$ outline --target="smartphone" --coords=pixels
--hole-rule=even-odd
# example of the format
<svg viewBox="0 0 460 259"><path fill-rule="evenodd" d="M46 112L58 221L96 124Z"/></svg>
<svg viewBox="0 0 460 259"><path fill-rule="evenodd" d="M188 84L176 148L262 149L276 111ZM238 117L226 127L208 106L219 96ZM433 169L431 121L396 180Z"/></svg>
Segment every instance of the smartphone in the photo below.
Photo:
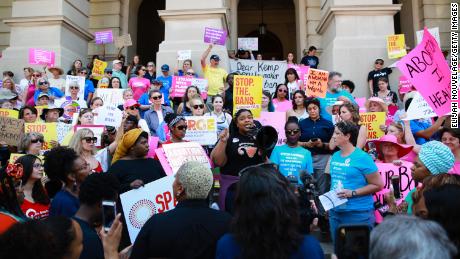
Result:
<svg viewBox="0 0 460 259"><path fill-rule="evenodd" d="M116 213L117 215L116 206L116 202L111 200L103 200L102 203L103 221L103 225L104 231L108 232L115 219Z"/></svg>
<svg viewBox="0 0 460 259"><path fill-rule="evenodd" d="M365 259L369 258L370 229L368 225L359 225L340 225L337 230L335 246L336 253L338 258L343 259L349 259L353 258Z"/></svg>
<svg viewBox="0 0 460 259"><path fill-rule="evenodd" d="M396 199L400 199L401 197L400 184L400 180L399 176L392 176L391 179L392 184L394 192L394 195Z"/></svg>

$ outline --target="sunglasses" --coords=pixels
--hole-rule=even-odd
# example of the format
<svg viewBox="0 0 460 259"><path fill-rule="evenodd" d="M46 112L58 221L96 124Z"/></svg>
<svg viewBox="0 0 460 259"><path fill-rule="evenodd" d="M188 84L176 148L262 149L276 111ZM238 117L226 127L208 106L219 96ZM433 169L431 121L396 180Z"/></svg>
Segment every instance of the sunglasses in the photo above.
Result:
<svg viewBox="0 0 460 259"><path fill-rule="evenodd" d="M137 108L137 106L131 106L127 108L131 110L136 110Z"/></svg>
<svg viewBox="0 0 460 259"><path fill-rule="evenodd" d="M154 100L157 100L162 99L162 95L158 95L160 96L154 96L150 97Z"/></svg>
<svg viewBox="0 0 460 259"><path fill-rule="evenodd" d="M185 74L190 75L195 75L195 73L186 72L188 73Z"/></svg>
<svg viewBox="0 0 460 259"><path fill-rule="evenodd" d="M42 143L45 141L42 139L33 139L32 138L31 143L35 143L34 144L39 142Z"/></svg>
<svg viewBox="0 0 460 259"><path fill-rule="evenodd" d="M107 74L112 74L112 71L108 71L108 72L105 73Z"/></svg>
<svg viewBox="0 0 460 259"><path fill-rule="evenodd" d="M79 87L74 86L70 86L70 89L79 89Z"/></svg>
<svg viewBox="0 0 460 259"><path fill-rule="evenodd" d="M288 135L294 135L299 133L301 131L298 129L294 130L287 130L284 132Z"/></svg>
<svg viewBox="0 0 460 259"><path fill-rule="evenodd" d="M187 130L187 126L186 125L183 125L175 127L179 130L184 131L182 130Z"/></svg>
<svg viewBox="0 0 460 259"><path fill-rule="evenodd" d="M381 62L375 62L375 64L383 65L383 63Z"/></svg>
<svg viewBox="0 0 460 259"><path fill-rule="evenodd" d="M287 90L282 89L278 89L278 92L283 92L287 93Z"/></svg>
<svg viewBox="0 0 460 259"><path fill-rule="evenodd" d="M96 143L97 141L97 137L85 137L81 139L86 141L85 142L89 144L92 143Z"/></svg>
<svg viewBox="0 0 460 259"><path fill-rule="evenodd" d="M34 74L31 76L36 77L40 77L40 74Z"/></svg>
<svg viewBox="0 0 460 259"><path fill-rule="evenodd" d="M192 106L194 110L195 109L199 109L197 108L204 109L204 104L199 104L201 105L194 105Z"/></svg>
<svg viewBox="0 0 460 259"><path fill-rule="evenodd" d="M46 85L49 83L46 81L41 81L43 82L39 82L38 85Z"/></svg>

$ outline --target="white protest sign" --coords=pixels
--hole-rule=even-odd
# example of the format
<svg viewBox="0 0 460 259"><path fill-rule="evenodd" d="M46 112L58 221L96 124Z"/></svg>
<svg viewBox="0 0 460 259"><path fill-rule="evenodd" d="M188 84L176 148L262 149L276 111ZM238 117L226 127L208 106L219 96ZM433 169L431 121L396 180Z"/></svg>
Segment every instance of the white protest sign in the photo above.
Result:
<svg viewBox="0 0 460 259"><path fill-rule="evenodd" d="M70 124L65 123L61 122L59 122L56 129L57 133L58 143L62 144L67 134L71 131L73 126Z"/></svg>
<svg viewBox="0 0 460 259"><path fill-rule="evenodd" d="M414 97L406 113L407 117L402 120L407 120L422 119L435 117L437 116L436 114L431 107L422 96L419 92L417 92Z"/></svg>
<svg viewBox="0 0 460 259"><path fill-rule="evenodd" d="M256 37L252 37L248 38L238 38L238 48L240 49L249 50L258 51L258 38Z"/></svg>
<svg viewBox="0 0 460 259"><path fill-rule="evenodd" d="M214 145L217 141L217 125L216 118L212 116L186 116L187 125L187 129L186 134L184 139L189 141L201 143L199 144L203 145Z"/></svg>
<svg viewBox="0 0 460 259"><path fill-rule="evenodd" d="M123 93L124 89L103 88L98 88L99 89L96 89L95 97L99 97L103 100L104 104L110 104L115 106L122 105L124 102L123 97Z"/></svg>
<svg viewBox="0 0 460 259"><path fill-rule="evenodd" d="M172 169L174 175L183 164L188 161L197 161L204 164L208 167L211 168L210 164L209 159L204 150L199 143L195 142L182 142L180 143L166 144L162 146L164 152L167 160Z"/></svg>
<svg viewBox="0 0 460 259"><path fill-rule="evenodd" d="M126 192L120 195L120 198L123 209L123 213L130 237L131 243L135 243L134 242L142 227L151 216L171 210L176 206L177 202L174 196L172 186L174 180L174 176L167 176L153 182L147 184L143 187Z"/></svg>
<svg viewBox="0 0 460 259"><path fill-rule="evenodd" d="M84 99L85 83L85 77L80 76L76 76L68 75L66 76L65 95L67 96L71 96L70 85L72 82L76 82L77 83L79 87L78 98L82 100Z"/></svg>
<svg viewBox="0 0 460 259"><path fill-rule="evenodd" d="M98 125L112 126L113 127L117 128L121 125L122 121L123 112L119 109L116 107L109 105L101 107L100 107L93 111L93 112L97 114L94 119L94 123Z"/></svg>
<svg viewBox="0 0 460 259"><path fill-rule="evenodd" d="M428 30L435 39L437 42L439 46L441 46L440 35L439 31L439 27L434 27L436 28L432 28L428 29ZM421 43L423 38L424 30L420 30L416 32L417 40L417 45Z"/></svg>
<svg viewBox="0 0 460 259"><path fill-rule="evenodd" d="M120 49L120 48L130 46L132 46L132 42L130 34L126 34L115 38L114 42L116 47Z"/></svg>
<svg viewBox="0 0 460 259"><path fill-rule="evenodd" d="M177 60L184 60L191 59L191 50L178 50L177 53ZM186 72L185 70L184 72Z"/></svg>
<svg viewBox="0 0 460 259"><path fill-rule="evenodd" d="M278 61L256 60L246 60L240 59L238 60L230 60L231 72L237 72L241 75L255 76L259 76L263 77L263 90L267 90L273 93L277 85L285 82L284 74L287 69L287 61Z"/></svg>

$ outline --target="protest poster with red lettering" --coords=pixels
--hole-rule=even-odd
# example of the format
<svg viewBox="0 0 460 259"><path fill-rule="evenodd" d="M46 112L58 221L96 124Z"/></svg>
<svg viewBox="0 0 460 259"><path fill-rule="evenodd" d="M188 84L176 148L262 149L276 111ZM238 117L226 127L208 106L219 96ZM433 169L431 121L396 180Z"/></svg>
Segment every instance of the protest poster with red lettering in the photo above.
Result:
<svg viewBox="0 0 460 259"><path fill-rule="evenodd" d="M29 60L29 64L34 65L46 65L50 67L55 65L55 52L36 48L29 48L29 52L28 54Z"/></svg>
<svg viewBox="0 0 460 259"><path fill-rule="evenodd" d="M143 187L126 192L120 195L120 198L123 209L124 218L129 234L130 239L133 244L142 227L151 216L168 211L175 208L177 201L174 196L173 193L172 185L174 181L174 176L167 176L147 184Z"/></svg>
<svg viewBox="0 0 460 259"><path fill-rule="evenodd" d="M195 142L179 142L181 143L163 144L162 148L169 165L171 168L174 175L183 164L188 161L197 161L205 165L211 169L211 163L203 148L199 143Z"/></svg>
<svg viewBox="0 0 460 259"><path fill-rule="evenodd" d="M377 139L381 137L385 134L380 128L381 125L385 125L385 122L386 116L385 112L369 112L365 113L361 113L359 114L360 118L360 125L365 126L367 129L367 140L373 140Z"/></svg>
<svg viewBox="0 0 460 259"><path fill-rule="evenodd" d="M49 143L52 141L58 141L57 128L57 123L25 123L24 129L24 133L29 133L34 132L41 133L44 137L44 141L43 145L42 150L47 150L52 148L51 144Z"/></svg>
<svg viewBox="0 0 460 259"><path fill-rule="evenodd" d="M327 84L328 80L329 72L324 70L314 69L310 68L308 72L308 79L306 83L306 92L307 96L312 97L318 97L323 98L326 96L327 88Z"/></svg>
<svg viewBox="0 0 460 259"><path fill-rule="evenodd" d="M415 87L422 95L427 102L433 109L438 116L442 116L448 114L450 111L451 99L451 84L450 69L435 38L425 29L423 39L421 43L407 55L405 57L398 61L397 66L403 74Z"/></svg>
<svg viewBox="0 0 460 259"><path fill-rule="evenodd" d="M200 94L203 99L207 99L207 93L206 88L208 83L207 79L191 77L189 76L174 76L172 81L171 92L170 97L177 97L182 98L184 95L188 87L193 85L197 87L200 91Z"/></svg>
<svg viewBox="0 0 460 259"><path fill-rule="evenodd" d="M233 115L240 109L246 109L251 110L254 117L260 117L262 97L263 78L259 76L249 76L237 75L234 77L233 104Z"/></svg>
<svg viewBox="0 0 460 259"><path fill-rule="evenodd" d="M214 145L217 141L217 125L216 118L212 116L186 116L187 126L187 130L184 139L189 141L196 142L202 145Z"/></svg>

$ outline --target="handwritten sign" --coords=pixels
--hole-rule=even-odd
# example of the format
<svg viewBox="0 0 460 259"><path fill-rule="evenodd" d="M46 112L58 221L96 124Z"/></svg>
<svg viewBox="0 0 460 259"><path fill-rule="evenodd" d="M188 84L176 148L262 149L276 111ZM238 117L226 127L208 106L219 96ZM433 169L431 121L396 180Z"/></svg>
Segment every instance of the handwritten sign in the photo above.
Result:
<svg viewBox="0 0 460 259"><path fill-rule="evenodd" d="M95 137L97 138L96 147L100 148L102 145L102 135L104 131L105 127L102 125L75 125L74 130L74 132L76 132L80 129L84 129L83 128L89 129L93 132L94 136Z"/></svg>
<svg viewBox="0 0 460 259"><path fill-rule="evenodd" d="M281 145L285 144L286 140L285 132L284 128L286 120L286 113L284 112L261 112L260 119L258 119L260 123L264 126L271 126L275 128L277 130L278 134L278 141L276 145Z"/></svg>
<svg viewBox="0 0 460 259"><path fill-rule="evenodd" d="M95 32L94 34L95 36L95 43L98 44L103 44L112 43L113 41L113 35L112 30L106 30L104 31Z"/></svg>
<svg viewBox="0 0 460 259"><path fill-rule="evenodd" d="M388 56L390 59L394 59L405 56L407 54L405 46L405 41L404 34L400 34L396 35L391 35L387 36L387 48Z"/></svg>
<svg viewBox="0 0 460 259"><path fill-rule="evenodd" d="M117 48L120 49L124 47L132 46L132 42L130 34L126 34L118 37L115 37L115 39L114 43Z"/></svg>
<svg viewBox="0 0 460 259"><path fill-rule="evenodd" d="M451 96L451 73L449 66L445 60L441 50L434 37L425 29L424 36L422 42L406 56L400 60L398 62L397 66L402 73L416 88L438 116L442 116L450 112Z"/></svg>
<svg viewBox="0 0 460 259"><path fill-rule="evenodd" d="M238 38L238 48L241 49L247 50L258 51L258 38L256 37L248 37L244 38Z"/></svg>
<svg viewBox="0 0 460 259"><path fill-rule="evenodd" d="M184 60L191 59L191 50L178 50L177 53L177 60ZM186 72L185 70L184 72Z"/></svg>
<svg viewBox="0 0 460 259"><path fill-rule="evenodd" d="M217 125L216 118L212 116L186 116L187 125L187 129L186 134L184 139L186 140L200 143L202 145L214 145L217 141Z"/></svg>
<svg viewBox="0 0 460 259"><path fill-rule="evenodd" d="M76 76L68 75L66 76L65 95L67 96L71 96L70 87L70 86L72 82L76 82L77 83L79 87L78 98L82 100L84 99L85 81L85 77L81 76Z"/></svg>
<svg viewBox="0 0 460 259"><path fill-rule="evenodd" d="M170 96L173 97L178 97L182 98L185 94L187 87L194 85L195 86L200 90L200 94L203 99L207 99L207 93L206 88L208 84L208 80L207 79L191 77L189 76L174 76L172 82L171 92Z"/></svg>
<svg viewBox="0 0 460 259"><path fill-rule="evenodd" d="M23 120L19 120L15 118L7 117L2 117L4 116L0 117L0 140L4 141L7 144L13 146L18 146L22 136L24 125L24 124Z"/></svg>
<svg viewBox="0 0 460 259"><path fill-rule="evenodd" d="M404 76L400 76L399 79L399 93L401 94L410 92L412 89L412 85L408 79Z"/></svg>
<svg viewBox="0 0 460 259"><path fill-rule="evenodd" d="M234 106L233 115L240 109L248 109L252 111L253 116L260 117L262 97L262 85L263 79L259 76L247 76L235 75L234 80L234 88L233 92L234 96L233 101Z"/></svg>
<svg viewBox="0 0 460 259"><path fill-rule="evenodd" d="M121 204L122 204L125 222L128 230L131 243L135 243L134 242L142 227L150 217L156 214L165 212L175 208L177 201L174 196L172 187L174 180L174 176L167 176L153 182L147 184L143 187L126 192L120 195Z"/></svg>
<svg viewBox="0 0 460 259"><path fill-rule="evenodd" d="M6 117L13 118L17 119L19 116L19 111L15 110L9 109L0 108L0 117Z"/></svg>
<svg viewBox="0 0 460 259"><path fill-rule="evenodd" d="M441 42L440 38L439 27L434 27L436 28L429 28L428 30L431 35L435 38L439 46L441 46ZM420 30L416 32L417 42L417 44L420 44L422 42L423 38L424 30Z"/></svg>
<svg viewBox="0 0 460 259"><path fill-rule="evenodd" d="M111 104L116 106L121 105L124 103L123 94L124 89L101 88L100 89L99 87L96 91L95 96L101 98L105 104Z"/></svg>
<svg viewBox="0 0 460 259"><path fill-rule="evenodd" d="M308 72L308 78L306 86L306 92L307 96L324 98L326 95L327 89L327 85L329 73L328 71L321 70L310 68Z"/></svg>
<svg viewBox="0 0 460 259"><path fill-rule="evenodd" d="M107 106L100 107L93 111L93 112L97 113L97 116L95 116L94 124L99 125L111 126L117 128L121 125L122 121L123 113L121 110L114 106L110 105L105 105Z"/></svg>
<svg viewBox="0 0 460 259"><path fill-rule="evenodd" d="M27 133L31 132L35 132L43 134L45 143L43 143L43 150L47 150L52 148L50 142L53 141L58 141L57 132L57 123L25 123L24 132Z"/></svg>
<svg viewBox="0 0 460 259"><path fill-rule="evenodd" d="M435 112L433 110L423 98L419 92L417 92L414 96L413 100L410 104L406 113L407 117L402 120L409 120L420 119L436 117L437 116Z"/></svg>
<svg viewBox="0 0 460 259"><path fill-rule="evenodd" d="M272 94L275 90L277 85L285 82L284 74L287 69L287 65L286 61L246 60L241 59L237 60L230 60L230 67L232 72L237 72L241 75L254 76L261 76L263 79L263 90L269 90Z"/></svg>
<svg viewBox="0 0 460 259"><path fill-rule="evenodd" d="M101 79L104 74L104 70L107 68L108 64L108 63L101 60L95 59L93 63L92 75L94 79L99 80Z"/></svg>
<svg viewBox="0 0 460 259"><path fill-rule="evenodd" d="M199 143L195 142L183 142L179 143L175 143L162 145L162 147L169 165L171 166L174 175L178 170L182 164L188 161L197 161L206 165L207 167L211 168L211 165L209 159L204 150Z"/></svg>
<svg viewBox="0 0 460 259"><path fill-rule="evenodd" d="M73 125L72 124L62 123L57 123L57 135L58 143L62 144L64 142L65 138L69 133L72 129Z"/></svg>
<svg viewBox="0 0 460 259"><path fill-rule="evenodd" d="M34 65L46 65L50 67L55 65L55 52L36 48L29 48L29 54L28 52L29 60L29 64Z"/></svg>
<svg viewBox="0 0 460 259"><path fill-rule="evenodd" d="M225 45L226 43L227 36L227 32L224 30L213 28L206 27L205 29L204 36L204 42L207 43L211 43L219 45Z"/></svg>
<svg viewBox="0 0 460 259"><path fill-rule="evenodd" d="M386 133L379 129L380 125L385 125L386 115L385 117L385 112L367 112L365 113L361 113L360 116L360 124L366 127L367 131L367 140L373 140L377 139L381 137Z"/></svg>

